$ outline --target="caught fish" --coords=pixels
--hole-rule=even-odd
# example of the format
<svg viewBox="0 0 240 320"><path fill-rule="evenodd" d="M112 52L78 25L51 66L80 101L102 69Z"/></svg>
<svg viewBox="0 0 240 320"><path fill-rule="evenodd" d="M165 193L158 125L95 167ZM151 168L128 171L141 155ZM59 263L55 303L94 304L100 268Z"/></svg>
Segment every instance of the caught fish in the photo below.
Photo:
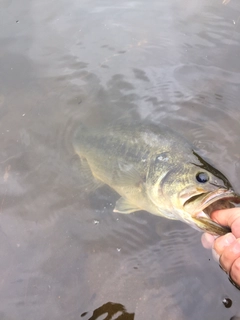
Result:
<svg viewBox="0 0 240 320"><path fill-rule="evenodd" d="M83 170L91 175L95 182L96 187L106 184L116 191L120 196L113 211L126 214L141 210L145 210L153 214L170 219L183 221L196 229L218 235L223 235L231 230L227 227L219 225L210 218L212 212L217 209L234 207L233 203L240 203L240 196L236 194L227 178L220 172L204 160L194 151L189 143L166 127L160 127L154 124L120 125L118 124L100 132L91 132L80 126L75 134L73 144L74 150L80 157Z"/></svg>

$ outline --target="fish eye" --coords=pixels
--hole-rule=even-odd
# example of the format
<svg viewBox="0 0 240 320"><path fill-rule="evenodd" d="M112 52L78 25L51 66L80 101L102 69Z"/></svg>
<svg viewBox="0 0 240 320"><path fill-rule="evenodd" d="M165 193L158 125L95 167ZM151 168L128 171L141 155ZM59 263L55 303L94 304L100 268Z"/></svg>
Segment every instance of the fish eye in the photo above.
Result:
<svg viewBox="0 0 240 320"><path fill-rule="evenodd" d="M199 172L198 174L197 172L196 178L198 182L202 183L206 183L209 179L209 177L207 173L205 172Z"/></svg>

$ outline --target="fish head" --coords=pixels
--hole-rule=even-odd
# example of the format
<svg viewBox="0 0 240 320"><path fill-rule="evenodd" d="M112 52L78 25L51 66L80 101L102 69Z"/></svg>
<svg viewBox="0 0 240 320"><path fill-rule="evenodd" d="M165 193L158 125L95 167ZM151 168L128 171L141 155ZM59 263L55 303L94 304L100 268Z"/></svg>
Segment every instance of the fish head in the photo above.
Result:
<svg viewBox="0 0 240 320"><path fill-rule="evenodd" d="M211 220L211 213L216 210L233 207L233 203L240 203L240 196L235 193L232 186L226 177L219 171L213 167L204 160L196 153L192 151L191 155L183 157L171 156L171 152L165 152L157 155L151 163L147 177L146 183L149 196L154 203L159 209L159 211L171 212L174 219L179 219L189 224L194 228L199 230L204 231L217 235L221 235L230 231L229 228L222 226Z"/></svg>

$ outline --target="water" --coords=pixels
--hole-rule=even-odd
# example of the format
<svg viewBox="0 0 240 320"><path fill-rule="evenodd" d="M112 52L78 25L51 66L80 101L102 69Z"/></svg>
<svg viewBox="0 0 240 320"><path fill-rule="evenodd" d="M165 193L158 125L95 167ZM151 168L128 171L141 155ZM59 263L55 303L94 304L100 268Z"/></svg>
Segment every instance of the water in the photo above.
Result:
<svg viewBox="0 0 240 320"><path fill-rule="evenodd" d="M0 318L4 320L19 319L71 319L126 319L147 320L166 319L213 319L224 320L240 316L239 302L240 292L233 287L212 257L210 252L203 249L200 242L200 234L183 223L170 221L142 212L125 216L112 212L117 195L105 186L88 196L79 187L80 180L72 164L71 134L79 120L93 127L104 125L116 119L149 118L155 122L167 124L186 137L200 149L202 155L218 167L240 192L239 176L240 94L239 61L240 47L239 28L240 6L237 0L223 4L220 0L170 1L111 1L107 0L69 1L11 1L1 0L0 5L0 141L1 145L0 162ZM223 299L231 299L232 307L224 308Z"/></svg>

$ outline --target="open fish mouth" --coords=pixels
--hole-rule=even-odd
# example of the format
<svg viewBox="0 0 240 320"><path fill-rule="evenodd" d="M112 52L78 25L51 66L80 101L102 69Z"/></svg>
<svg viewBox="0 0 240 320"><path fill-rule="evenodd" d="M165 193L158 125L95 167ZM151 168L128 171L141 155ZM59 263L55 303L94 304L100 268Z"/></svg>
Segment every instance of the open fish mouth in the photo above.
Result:
<svg viewBox="0 0 240 320"><path fill-rule="evenodd" d="M223 226L215 222L211 218L211 212L222 209L231 208L235 206L234 204L240 204L240 195L236 194L233 190L219 189L213 192L202 193L198 195L194 196L190 198L184 203L184 207L191 215L192 220L198 228L205 232L210 233L214 235L223 235L231 231L229 227Z"/></svg>

